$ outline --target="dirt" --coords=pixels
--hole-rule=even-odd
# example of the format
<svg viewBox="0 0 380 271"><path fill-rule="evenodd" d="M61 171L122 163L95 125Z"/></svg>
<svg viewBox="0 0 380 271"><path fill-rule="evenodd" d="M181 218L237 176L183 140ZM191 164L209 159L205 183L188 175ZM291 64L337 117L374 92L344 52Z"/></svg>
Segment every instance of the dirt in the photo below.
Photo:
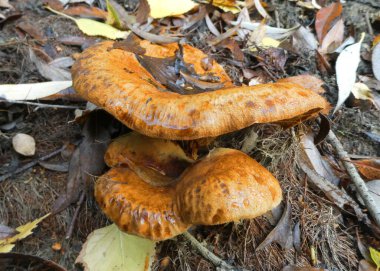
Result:
<svg viewBox="0 0 380 271"><path fill-rule="evenodd" d="M311 261L310 253L311 245L317 249L319 266L337 270L356 270L360 256L356 248L354 227L358 227L357 221L351 217L343 223L341 213L319 193L308 187L303 174L297 171L295 161L299 146L296 139L289 130L285 131L274 125L258 125L223 137L216 142L220 146L241 147L249 129L253 129L258 134L257 145L252 155L277 176L286 194L286 198L292 205L292 222L300 222L303 242L299 252L292 250L283 251L279 245L273 244L258 253L255 249L274 227L274 216L269 214L257 219L211 227L197 227L191 230L195 237L206 242L208 248L231 264L253 270L279 270L287 264L309 265ZM29 46L42 46L49 49L52 58L70 55L81 51L79 47L63 45L57 41L57 37L82 34L74 24L43 9L41 1L23 0L14 0L12 4L23 16L2 26L0 34L0 84L14 84L46 81L29 59L28 50ZM80 137L80 125L73 122L74 110L64 109L38 108L34 106L0 103L0 125L17 119L15 127L0 133L0 176L14 170L38 157L46 155L68 143L77 141ZM70 270L83 270L80 266L74 264L85 240L89 233L110 223L102 213L89 192L75 224L73 236L67 241L65 236L72 219L76 206L71 206L62 212L43 221L33 235L18 243L13 251L40 256L54 261ZM65 190L68 174L49 171L37 165L0 183L0 224L16 227L49 213L56 198ZM380 131L379 111L344 107L333 120L332 127L341 140L345 148L350 154L370 156L380 156L380 145L365 135L365 132ZM181 237L158 244L154 270L215 270L214 266L202 257ZM297 20L306 25L312 23L312 13L295 6L293 2L273 1L277 8L282 27L292 27ZM37 154L29 159L16 154L11 145L11 139L17 132L31 134L37 142ZM284 72L272 71L279 78L306 72L318 73L314 61L290 55ZM42 31L48 38L44 44L21 33L15 26L21 21L28 21ZM224 65L231 76L239 84L241 72L228 62L230 55L225 49L215 52L208 52ZM330 102L335 102L337 98L333 75L325 75ZM192 37L191 43L200 48L207 47L201 34L205 29L197 29L199 34ZM48 162L61 163L65 160L59 154ZM362 2L352 4L365 5L374 14L375 7ZM63 248L57 251L52 248L55 243L60 243ZM366 26L358 25L357 31L362 31ZM302 124L294 129L304 129ZM59 104L70 104L64 101ZM360 231L366 230L359 226ZM11 118L8 112L13 112Z"/></svg>

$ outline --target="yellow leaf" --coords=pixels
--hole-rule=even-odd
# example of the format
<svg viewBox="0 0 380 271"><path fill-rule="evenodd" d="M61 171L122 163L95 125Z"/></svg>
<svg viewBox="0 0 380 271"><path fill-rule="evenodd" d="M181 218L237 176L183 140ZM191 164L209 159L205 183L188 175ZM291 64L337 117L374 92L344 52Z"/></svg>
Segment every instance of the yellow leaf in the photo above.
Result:
<svg viewBox="0 0 380 271"><path fill-rule="evenodd" d="M116 39L125 39L131 31L122 31L115 28L107 24L99 22L94 20L82 18L80 19L76 19L72 17L57 11L49 7L45 7L54 13L55 13L62 16L74 21L77 25L80 30L87 35L92 36L100 36L115 40Z"/></svg>
<svg viewBox="0 0 380 271"><path fill-rule="evenodd" d="M0 245L0 253L4 253L11 252L13 248L15 245L13 244L9 244L5 245Z"/></svg>
<svg viewBox="0 0 380 271"><path fill-rule="evenodd" d="M379 271L380 267L380 252L375 249L371 247L369 247L370 254L371 258L375 264L377 266L376 271Z"/></svg>
<svg viewBox="0 0 380 271"><path fill-rule="evenodd" d="M265 37L262 39L261 46L266 47L273 47L277 48L280 44L280 42L272 38L268 37Z"/></svg>
<svg viewBox="0 0 380 271"><path fill-rule="evenodd" d="M86 271L101 271L105 270L124 271L143 271L150 270L150 266L152 261L152 257L155 252L155 242L150 240L124 233L119 230L115 224L96 230L89 235L75 263L82 263Z"/></svg>
<svg viewBox="0 0 380 271"><path fill-rule="evenodd" d="M94 20L88 19L82 18L84 19L76 19L75 21L80 30L84 33L90 36L102 36L111 39L115 40L116 39L125 39L131 31L122 31L115 28L111 26Z"/></svg>
<svg viewBox="0 0 380 271"><path fill-rule="evenodd" d="M147 0L148 3L150 8L150 16L154 18L162 18L166 17L171 16L181 15L189 11L198 5L198 4L194 2L191 0Z"/></svg>
<svg viewBox="0 0 380 271"><path fill-rule="evenodd" d="M38 223L39 223L44 219L50 215L50 213L44 216L37 219L24 225L20 226L16 229L19 233L11 237L1 240L0 241L0 252L8 252L12 249L14 245L12 244L16 242L16 241L21 240L25 238L33 233L32 230L37 227Z"/></svg>

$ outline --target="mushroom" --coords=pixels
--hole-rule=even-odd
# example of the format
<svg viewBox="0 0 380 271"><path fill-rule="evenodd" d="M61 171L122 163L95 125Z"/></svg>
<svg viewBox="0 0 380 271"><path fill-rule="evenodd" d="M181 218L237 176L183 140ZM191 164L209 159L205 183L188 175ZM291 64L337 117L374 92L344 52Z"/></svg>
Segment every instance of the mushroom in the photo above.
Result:
<svg viewBox="0 0 380 271"><path fill-rule="evenodd" d="M189 140L207 137L213 137L241 129L256 123L279 122L284 123L288 122L292 123L307 119L329 107L325 99L313 91L288 81L250 86L237 87L233 85L229 77L220 65L214 61L213 65L205 67L202 61L208 56L203 52L186 44L180 46L176 44L157 45L144 40L127 41L124 45L110 41L99 43L85 50L76 61L72 69L73 85L75 89L82 97L107 111L131 129L148 136L176 140ZM171 75L184 74L182 70L177 71L175 65L168 68L168 63L164 61L171 58L173 64L180 50L184 65L195 73L199 78L210 76L219 78L219 89L199 93L187 92L178 93L174 92L176 84L168 81L167 75L162 67L170 71ZM149 65L149 60L153 59L159 64ZM155 70L156 79L149 71ZM189 79L188 73L185 79Z"/></svg>
<svg viewBox="0 0 380 271"><path fill-rule="evenodd" d="M257 217L277 206L283 197L279 183L273 175L252 158L242 152L233 149L219 148L215 149L202 159L193 163L187 163L186 169L174 163L180 158L184 158L175 143L161 139L155 139L155 147L159 149L162 154L165 148L168 152L162 156L167 158L160 162L162 170L159 174L165 174L173 170L167 164L173 164L178 176L173 175L170 183L164 186L157 186L154 181L143 180L133 169L128 167L131 160L140 165L140 170L145 167L158 168L152 161L149 165L138 159L145 160L151 150L138 147L125 140L129 138L146 146L152 139L133 133L116 139L107 150L106 161L111 166L115 166L99 178L95 186L95 197L103 211L122 231L154 240L163 240L171 238L186 231L192 225L213 225ZM150 174L149 178L154 178L154 174Z"/></svg>

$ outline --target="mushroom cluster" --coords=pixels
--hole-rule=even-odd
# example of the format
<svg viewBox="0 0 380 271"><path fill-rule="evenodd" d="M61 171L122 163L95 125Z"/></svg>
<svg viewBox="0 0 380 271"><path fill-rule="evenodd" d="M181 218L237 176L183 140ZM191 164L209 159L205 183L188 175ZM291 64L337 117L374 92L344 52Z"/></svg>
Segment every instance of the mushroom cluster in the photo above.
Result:
<svg viewBox="0 0 380 271"><path fill-rule="evenodd" d="M124 231L130 233L154 240L164 240L182 233L192 225L211 225L220 224L247 218L254 218L270 210L279 204L282 198L282 193L279 183L272 174L252 158L242 152L233 149L219 148L213 150L206 156L198 161L187 158L183 150L175 143L167 140L151 138L133 132L116 139L110 145L105 156L105 161L111 169L104 175L99 178L95 187L95 196L104 213Z"/></svg>
<svg viewBox="0 0 380 271"><path fill-rule="evenodd" d="M134 37L122 42L102 42L84 51L72 67L74 89L84 98L104 109L134 131L113 141L106 152L105 161L111 169L99 178L95 186L96 199L105 214L125 232L156 240L164 240L182 233L192 225L212 225L256 217L272 209L280 203L282 195L279 183L269 171L243 152L231 149L217 148L204 157L196 161L188 157L180 146L169 140L190 140L217 136L244 128L256 123L280 122L288 126L312 117L329 107L327 101L314 91L291 81L284 80L276 83L239 87L235 86L220 64L207 60L207 54L189 45L172 44L158 45Z"/></svg>

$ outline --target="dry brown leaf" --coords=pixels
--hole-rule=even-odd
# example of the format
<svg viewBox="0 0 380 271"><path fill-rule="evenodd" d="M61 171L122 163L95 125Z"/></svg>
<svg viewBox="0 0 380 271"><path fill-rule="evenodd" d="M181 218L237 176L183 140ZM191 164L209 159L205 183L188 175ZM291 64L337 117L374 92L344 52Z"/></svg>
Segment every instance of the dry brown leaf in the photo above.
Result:
<svg viewBox="0 0 380 271"><path fill-rule="evenodd" d="M340 18L342 11L342 5L339 1L334 3L333 3L328 6L321 9L317 12L315 24L315 28L317 33L317 37L320 44L321 44L324 38L328 32L333 26L338 19Z"/></svg>
<svg viewBox="0 0 380 271"><path fill-rule="evenodd" d="M380 158L374 158L372 159L368 159L352 161L362 176L364 176L367 180L371 180L380 179Z"/></svg>
<svg viewBox="0 0 380 271"><path fill-rule="evenodd" d="M28 34L28 35L42 43L44 43L47 39L41 29L37 28L36 25L32 24L31 22L23 21L22 21L15 26Z"/></svg>
<svg viewBox="0 0 380 271"><path fill-rule="evenodd" d="M77 16L85 18L92 18L104 20L107 18L107 12L98 8L92 6L82 5L75 5L63 10L62 9L62 13L72 16Z"/></svg>
<svg viewBox="0 0 380 271"><path fill-rule="evenodd" d="M342 44L344 36L344 26L343 19L339 19L334 25L328 32L323 39L322 43L319 50L323 54L327 54L332 53Z"/></svg>
<svg viewBox="0 0 380 271"><path fill-rule="evenodd" d="M103 111L97 110L90 114L82 130L83 140L74 152L71 158L69 166L68 182L65 193L61 194L55 202L53 208L53 213L57 213L63 210L73 203L77 201L80 193L88 188L93 182L93 178L101 174L105 167L104 159L103 159L106 149L111 138L110 134L111 132L112 117Z"/></svg>
<svg viewBox="0 0 380 271"><path fill-rule="evenodd" d="M280 220L276 226L268 235L264 240L257 248L256 251L260 250L264 248L270 244L274 242L278 243L283 249L289 249L293 247L293 238L291 222L291 207L290 203L287 203Z"/></svg>

